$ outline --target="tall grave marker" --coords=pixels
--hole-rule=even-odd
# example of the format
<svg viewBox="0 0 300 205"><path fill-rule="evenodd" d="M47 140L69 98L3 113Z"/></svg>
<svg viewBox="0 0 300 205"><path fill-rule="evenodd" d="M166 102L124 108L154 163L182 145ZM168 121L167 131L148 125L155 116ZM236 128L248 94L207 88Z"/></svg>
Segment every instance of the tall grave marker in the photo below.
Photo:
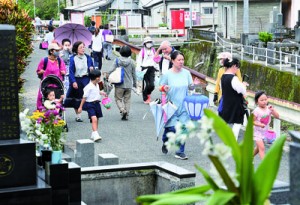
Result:
<svg viewBox="0 0 300 205"><path fill-rule="evenodd" d="M0 100L0 189L7 188L25 186L36 185L37 179L36 170L35 147L35 143L20 139L19 105L18 96L18 74L16 58L16 34L15 27L11 25L0 24Z"/></svg>

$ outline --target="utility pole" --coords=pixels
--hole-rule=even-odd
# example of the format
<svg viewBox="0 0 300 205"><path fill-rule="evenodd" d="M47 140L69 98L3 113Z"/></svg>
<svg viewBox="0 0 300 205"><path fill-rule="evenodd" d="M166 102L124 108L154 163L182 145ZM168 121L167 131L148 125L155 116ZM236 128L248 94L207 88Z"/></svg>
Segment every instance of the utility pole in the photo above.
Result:
<svg viewBox="0 0 300 205"><path fill-rule="evenodd" d="M34 19L36 17L36 13L35 0L33 0L34 12Z"/></svg>
<svg viewBox="0 0 300 205"><path fill-rule="evenodd" d="M249 33L249 0L243 0L244 5L243 8L244 9L243 16L243 33Z"/></svg>
<svg viewBox="0 0 300 205"><path fill-rule="evenodd" d="M164 4L164 23L167 23L167 13L166 2L167 1L163 0Z"/></svg>
<svg viewBox="0 0 300 205"><path fill-rule="evenodd" d="M212 26L214 32L215 30L215 0L213 0L213 6L212 10L213 20L213 28Z"/></svg>
<svg viewBox="0 0 300 205"><path fill-rule="evenodd" d="M58 0L58 18L60 15L60 0Z"/></svg>
<svg viewBox="0 0 300 205"><path fill-rule="evenodd" d="M192 29L192 0L189 0L189 12L190 20L190 24L189 28Z"/></svg>

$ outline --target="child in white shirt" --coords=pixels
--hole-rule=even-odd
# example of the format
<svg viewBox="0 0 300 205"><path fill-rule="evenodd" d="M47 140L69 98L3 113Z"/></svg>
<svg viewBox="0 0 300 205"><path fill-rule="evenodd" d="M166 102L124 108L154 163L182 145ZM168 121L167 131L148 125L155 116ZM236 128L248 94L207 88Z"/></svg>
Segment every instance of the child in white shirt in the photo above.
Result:
<svg viewBox="0 0 300 205"><path fill-rule="evenodd" d="M101 99L101 95L107 97L106 93L102 91L100 91L98 83L100 82L100 78L101 74L100 70L95 70L95 69L91 71L89 75L90 79L90 83L85 86L83 91L84 91L83 97L80 105L78 109L78 113L82 113L82 109L87 110L90 121L92 124L92 130L91 139L96 142L97 141L102 139L98 132L98 118L103 117L101 108L100 103Z"/></svg>

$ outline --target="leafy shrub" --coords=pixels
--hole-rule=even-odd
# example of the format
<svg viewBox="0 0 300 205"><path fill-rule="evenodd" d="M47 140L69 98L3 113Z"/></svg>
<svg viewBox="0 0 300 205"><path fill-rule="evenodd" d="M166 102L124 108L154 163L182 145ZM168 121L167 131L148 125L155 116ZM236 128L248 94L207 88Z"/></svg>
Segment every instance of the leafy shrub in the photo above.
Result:
<svg viewBox="0 0 300 205"><path fill-rule="evenodd" d="M259 40L265 43L265 47L267 44L267 42L271 41L273 38L273 34L272 33L264 32L260 32L258 33L259 35Z"/></svg>
<svg viewBox="0 0 300 205"><path fill-rule="evenodd" d="M25 70L25 68L28 63L26 60L28 56L32 53L33 49L32 44L32 36L34 31L34 27L28 14L25 10L21 9L15 1L7 0L0 0L0 24L7 24L14 25L16 30L16 53L18 73L18 78L19 88L21 88L24 81L20 76Z"/></svg>
<svg viewBox="0 0 300 205"><path fill-rule="evenodd" d="M165 23L161 23L160 22L159 27L167 27L167 24Z"/></svg>

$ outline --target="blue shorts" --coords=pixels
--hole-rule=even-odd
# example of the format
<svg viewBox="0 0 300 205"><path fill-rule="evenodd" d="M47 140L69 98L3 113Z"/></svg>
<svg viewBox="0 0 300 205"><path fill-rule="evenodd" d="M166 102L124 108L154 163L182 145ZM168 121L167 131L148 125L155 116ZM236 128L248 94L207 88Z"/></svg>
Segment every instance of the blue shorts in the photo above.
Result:
<svg viewBox="0 0 300 205"><path fill-rule="evenodd" d="M97 101L93 102L85 102L85 105L84 103L83 109L87 111L88 113L89 118L90 120L92 116L96 116L98 118L103 117L102 111L101 108L100 101Z"/></svg>

